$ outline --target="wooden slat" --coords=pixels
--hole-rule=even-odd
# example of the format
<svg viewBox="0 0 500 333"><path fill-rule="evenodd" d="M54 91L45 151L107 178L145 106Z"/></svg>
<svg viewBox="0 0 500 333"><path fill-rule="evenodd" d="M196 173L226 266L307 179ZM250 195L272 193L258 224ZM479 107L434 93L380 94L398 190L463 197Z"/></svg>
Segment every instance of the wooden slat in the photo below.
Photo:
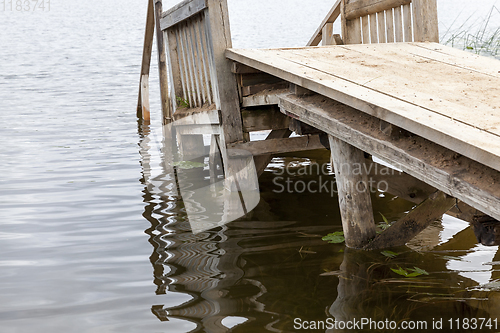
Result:
<svg viewBox="0 0 500 333"><path fill-rule="evenodd" d="M228 149L238 149L245 150L255 156L261 155L294 152L321 149L325 149L325 146L320 142L319 135L313 135L311 136L306 136L287 138L273 139L234 144L228 145Z"/></svg>
<svg viewBox="0 0 500 333"><path fill-rule="evenodd" d="M193 49L196 68L197 77L201 96L201 103L202 105L208 102L208 98L206 94L206 90L205 79L206 77L203 70L203 64L204 60L200 48L200 38L197 27L201 24L199 18L194 16L191 20L191 36Z"/></svg>
<svg viewBox="0 0 500 333"><path fill-rule="evenodd" d="M161 20L161 29L165 30L181 22L202 11L207 8L207 0L185 0L174 7L170 9L163 13Z"/></svg>
<svg viewBox="0 0 500 333"><path fill-rule="evenodd" d="M266 130L273 130L288 129L290 122L290 118L282 114L278 108L275 107L270 109L268 108L264 109L252 110L242 110L243 128L245 132L261 131Z"/></svg>
<svg viewBox="0 0 500 333"><path fill-rule="evenodd" d="M185 84L183 80L183 73L181 72L180 55L181 50L178 41L177 33L177 29L175 28L170 28L164 31L165 36L167 41L167 51L169 63L169 72L170 82L172 86L173 93L172 100L172 106L173 108L172 113L176 114L175 113L177 109L177 103L176 98L185 96Z"/></svg>
<svg viewBox="0 0 500 333"><path fill-rule="evenodd" d="M182 40L183 40L187 66L187 71L189 75L189 80L191 89L188 93L191 97L192 104L190 104L190 107L201 107L201 102L199 94L199 89L196 77L196 71L194 65L193 53L190 36L189 29L190 23L191 22L187 21L182 24Z"/></svg>
<svg viewBox="0 0 500 333"><path fill-rule="evenodd" d="M332 75L325 73L324 69L318 70L290 60L279 50L228 50L226 54L230 59L235 60L282 78L292 83L297 84L323 95L332 98L369 114L375 114L382 119L430 139L458 152L465 154L469 157L493 168L500 168L500 147L489 144L498 140L496 135L491 134L444 116L439 115L428 109L407 102L403 99L391 97L385 93L378 92ZM361 48L381 46L385 48L392 45L397 52L396 44L381 44L372 46L360 45L355 45L356 48ZM349 47L344 46L337 48L321 48L316 50L323 52L329 52ZM333 63L337 56L330 55L329 64L332 68L337 66ZM342 63L341 70L345 65L345 59L340 53ZM438 76L442 79L449 78L451 76ZM431 101L427 102L438 103L441 101ZM370 83L375 82L371 76ZM348 77L352 77L352 71Z"/></svg>
<svg viewBox="0 0 500 333"><path fill-rule="evenodd" d="M394 38L394 20L393 9L389 9L385 11L386 22L387 36L387 42L389 43L393 43L395 39Z"/></svg>
<svg viewBox="0 0 500 333"><path fill-rule="evenodd" d="M149 0L146 20L146 24L144 41L142 58L141 67L141 71L139 81L139 88L137 110L137 117L142 118L142 112L143 108L142 101L143 99L141 95L143 89L142 84L143 76L145 75L149 76L154 34L155 21L154 18L154 5L153 0Z"/></svg>
<svg viewBox="0 0 500 333"><path fill-rule="evenodd" d="M362 22L362 36L363 44L369 44L370 42L370 36L369 21L369 17L370 16L366 15L361 18Z"/></svg>
<svg viewBox="0 0 500 333"><path fill-rule="evenodd" d="M187 51L185 45L183 34L183 30L180 25L176 31L176 36L178 44L178 49L180 50L179 55L180 74L181 74L183 84L183 96L176 96L176 98L181 98L186 100L190 105L194 105L194 102L191 97L192 86L190 78L188 64L187 55Z"/></svg>
<svg viewBox="0 0 500 333"><path fill-rule="evenodd" d="M373 155L436 188L495 218L500 219L500 173L464 157L454 158L454 153L427 140L417 137L392 139L379 131L379 120L337 102L329 101L319 104L312 99L315 97L298 97L290 95L280 97L280 107L285 111L294 115L308 124L349 142L358 148ZM442 163L445 158L450 163Z"/></svg>
<svg viewBox="0 0 500 333"><path fill-rule="evenodd" d="M411 18L411 5L409 4L405 4L407 5L403 5L403 26L404 40L405 42L409 42L413 41L412 27Z"/></svg>
<svg viewBox="0 0 500 333"><path fill-rule="evenodd" d="M438 21L437 8L437 4L436 0L413 0L414 33L414 41L421 42L439 42Z"/></svg>
<svg viewBox="0 0 500 333"><path fill-rule="evenodd" d="M376 15L374 14L370 15L369 14L370 32L370 39L371 43L378 43L377 23Z"/></svg>
<svg viewBox="0 0 500 333"><path fill-rule="evenodd" d="M209 56L208 47L208 43L205 30L206 23L205 22L205 16L200 14L200 22L198 26L199 40L199 44L205 80L205 86L208 99L208 103L210 104L214 103L213 96L213 92L211 88L211 82L209 64L210 63Z"/></svg>
<svg viewBox="0 0 500 333"><path fill-rule="evenodd" d="M360 18L356 18L358 19L349 20L346 22L346 26L347 32L344 42L346 44L361 44L362 42L361 29L361 23Z"/></svg>
<svg viewBox="0 0 500 333"><path fill-rule="evenodd" d="M404 41L403 36L403 26L402 13L402 9L400 6L394 8L394 18L395 38L395 42L402 42Z"/></svg>
<svg viewBox="0 0 500 333"><path fill-rule="evenodd" d="M402 5L411 3L411 0L359 0L346 4L346 19L351 19L368 15L372 14Z"/></svg>
<svg viewBox="0 0 500 333"><path fill-rule="evenodd" d="M278 105L278 97L280 94L287 93L289 89L279 89L281 90L267 91L263 91L254 95L246 96L248 97L243 97L242 107L249 107L267 105Z"/></svg>
<svg viewBox="0 0 500 333"><path fill-rule="evenodd" d="M189 49L189 53L192 66L192 70L196 89L197 106L201 107L204 103L204 99L201 94L202 88L202 82L200 79L200 75L201 71L199 67L199 63L197 58L195 49L196 41L194 38L195 36L193 33L193 24L194 26L193 18L191 18L185 22L187 22L186 31Z"/></svg>
<svg viewBox="0 0 500 333"><path fill-rule="evenodd" d="M313 35L312 37L307 44L307 46L318 46L322 39L322 35L323 27L328 23L334 23L336 19L340 16L340 8L341 0L336 0L336 1L333 6L330 10L327 15Z"/></svg>
<svg viewBox="0 0 500 333"><path fill-rule="evenodd" d="M384 11L380 12L379 12L375 15L377 15L378 31L378 35L379 43L386 43L387 39L386 38L386 33L385 18Z"/></svg>

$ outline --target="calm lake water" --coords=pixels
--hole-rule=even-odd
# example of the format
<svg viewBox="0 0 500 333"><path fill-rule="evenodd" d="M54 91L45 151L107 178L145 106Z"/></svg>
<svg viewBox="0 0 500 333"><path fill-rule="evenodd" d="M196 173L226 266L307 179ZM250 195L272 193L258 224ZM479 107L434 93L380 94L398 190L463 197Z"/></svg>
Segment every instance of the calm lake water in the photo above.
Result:
<svg viewBox="0 0 500 333"><path fill-rule="evenodd" d="M240 220L196 235L192 234L183 201L174 195L168 178L152 185L146 181L149 156L155 169L154 147L160 133L157 70L153 63L151 82L152 127L140 125L135 115L145 19L146 0L51 1L49 6L25 12L0 2L0 175L0 332L227 332L294 332L295 317L306 321L331 319L422 320L432 324L442 318L445 329L452 318L500 318L500 256L497 248L478 245L469 224L446 215L424 242L402 250L392 259L378 252L368 254L345 250L342 244L326 244L320 237L341 228L337 203L330 193L305 194L295 193L276 194L275 174L291 161L298 169L313 162L327 163L324 153L312 159L276 159L261 180L261 201L252 213ZM291 0L255 1L229 0L234 47L303 46L334 1L309 1ZM440 31L459 29L464 19L478 29L496 1L482 0L472 2L439 0ZM406 201L379 193L373 197L375 211L394 221L413 206ZM420 268L430 274L409 280L391 271L398 268ZM308 181L317 176L295 175L293 181ZM496 13L490 25L498 28L500 20ZM176 1L164 1L164 9L173 6ZM332 175L324 174L325 179L332 181Z"/></svg>

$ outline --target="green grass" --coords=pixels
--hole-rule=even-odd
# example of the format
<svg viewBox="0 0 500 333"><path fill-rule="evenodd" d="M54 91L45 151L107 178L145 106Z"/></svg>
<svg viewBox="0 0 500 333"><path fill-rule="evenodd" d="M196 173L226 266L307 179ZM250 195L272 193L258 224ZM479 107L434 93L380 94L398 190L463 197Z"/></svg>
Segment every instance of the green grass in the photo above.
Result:
<svg viewBox="0 0 500 333"><path fill-rule="evenodd" d="M470 51L477 54L496 57L500 57L500 26L498 22L500 22L500 10L495 6L493 6L486 18L472 22L471 21L472 16L465 20L459 27L454 28L456 20L444 34L441 39L443 44L448 45Z"/></svg>

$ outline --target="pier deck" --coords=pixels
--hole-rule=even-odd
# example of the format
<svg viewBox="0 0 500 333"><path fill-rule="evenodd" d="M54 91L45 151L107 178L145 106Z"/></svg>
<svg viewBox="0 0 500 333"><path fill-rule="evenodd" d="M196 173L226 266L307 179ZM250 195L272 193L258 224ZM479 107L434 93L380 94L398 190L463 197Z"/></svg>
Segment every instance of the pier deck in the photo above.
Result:
<svg viewBox="0 0 500 333"><path fill-rule="evenodd" d="M475 55L435 43L393 43L387 44L342 45L336 46L277 49L229 49L225 55L230 59L281 78L397 126L497 170L500 170L500 61Z"/></svg>

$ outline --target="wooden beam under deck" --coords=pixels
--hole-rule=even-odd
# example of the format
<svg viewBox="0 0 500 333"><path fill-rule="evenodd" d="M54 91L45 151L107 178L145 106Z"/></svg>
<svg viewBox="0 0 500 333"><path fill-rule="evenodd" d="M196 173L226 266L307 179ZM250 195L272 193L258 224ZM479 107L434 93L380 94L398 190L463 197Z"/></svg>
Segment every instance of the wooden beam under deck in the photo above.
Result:
<svg viewBox="0 0 500 333"><path fill-rule="evenodd" d="M500 220L500 172L492 169L423 138L415 135L407 137L390 137L380 131L380 120L350 107L319 95L299 97L291 94L280 98L280 107L282 111L293 115L302 121L327 133L347 142L360 149L402 170L412 176L438 189L495 218Z"/></svg>

